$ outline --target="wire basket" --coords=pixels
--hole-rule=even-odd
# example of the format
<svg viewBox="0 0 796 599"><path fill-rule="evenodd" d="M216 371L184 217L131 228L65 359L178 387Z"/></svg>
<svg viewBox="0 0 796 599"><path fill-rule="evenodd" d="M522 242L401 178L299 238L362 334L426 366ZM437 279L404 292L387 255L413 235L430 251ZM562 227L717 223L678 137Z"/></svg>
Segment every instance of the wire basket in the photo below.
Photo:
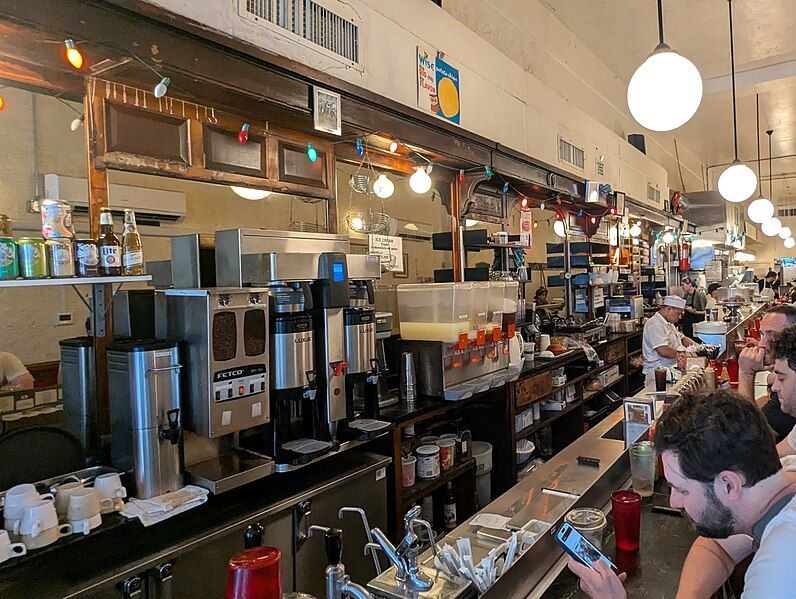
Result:
<svg viewBox="0 0 796 599"><path fill-rule="evenodd" d="M297 232L326 233L326 226L316 223L304 221L291 220L289 224L289 230Z"/></svg>
<svg viewBox="0 0 796 599"><path fill-rule="evenodd" d="M390 220L390 216L383 212L375 212L368 210L366 211L353 211L346 215L346 221L348 228L355 232L367 234L385 233L389 228Z"/></svg>
<svg viewBox="0 0 796 599"><path fill-rule="evenodd" d="M359 172L358 172L349 176L349 185L353 191L357 193L370 195L371 186L370 181L370 176Z"/></svg>

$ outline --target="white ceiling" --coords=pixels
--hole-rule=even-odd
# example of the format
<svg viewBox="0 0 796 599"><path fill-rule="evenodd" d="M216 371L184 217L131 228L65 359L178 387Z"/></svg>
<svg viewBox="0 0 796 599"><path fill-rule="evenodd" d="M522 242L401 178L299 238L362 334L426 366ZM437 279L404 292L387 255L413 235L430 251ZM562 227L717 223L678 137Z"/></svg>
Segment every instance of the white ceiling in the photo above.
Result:
<svg viewBox="0 0 796 599"><path fill-rule="evenodd" d="M736 67L738 87L739 154L742 160L755 158L757 154L755 130L755 93L760 95L762 154L768 156L765 129L775 129L772 141L774 156L796 153L796 0L733 0ZM694 62L702 75L706 91L698 112L692 120L673 133L710 165L733 160L732 113L729 79L730 67L728 6L727 0L663 0L665 40L673 48ZM543 0L551 11L623 81L628 81L637 67L658 43L656 0ZM796 188L796 160L774 162L775 186L778 173L795 173L789 184ZM711 169L711 181L715 181L719 169Z"/></svg>

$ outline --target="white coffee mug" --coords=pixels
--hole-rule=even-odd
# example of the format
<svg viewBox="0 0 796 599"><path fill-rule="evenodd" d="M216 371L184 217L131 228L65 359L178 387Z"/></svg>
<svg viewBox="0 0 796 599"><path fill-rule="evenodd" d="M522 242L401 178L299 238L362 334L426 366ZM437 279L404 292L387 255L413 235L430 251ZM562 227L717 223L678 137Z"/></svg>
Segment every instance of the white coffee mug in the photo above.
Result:
<svg viewBox="0 0 796 599"><path fill-rule="evenodd" d="M109 499L100 500L97 490L93 488L82 488L71 493L67 513L67 518L70 523L83 520L89 520L100 514L102 508L113 508L113 500Z"/></svg>
<svg viewBox="0 0 796 599"><path fill-rule="evenodd" d="M540 351L546 351L548 348L550 344L550 335L548 334L541 334L540 337Z"/></svg>
<svg viewBox="0 0 796 599"><path fill-rule="evenodd" d="M58 526L58 518L54 503L46 500L40 500L35 504L27 508L21 522L19 530L20 534L32 537L35 537L45 530Z"/></svg>
<svg viewBox="0 0 796 599"><path fill-rule="evenodd" d="M82 482L66 482L53 488L56 492L54 501L57 513L60 520L65 520L67 517L67 512L70 500L72 494L79 490L84 488Z"/></svg>
<svg viewBox="0 0 796 599"><path fill-rule="evenodd" d="M102 514L122 510L124 505L123 499L127 497L127 490L122 484L119 473L108 473L97 476L94 482L94 487L98 492L100 500L110 499L112 503L110 507L101 507Z"/></svg>
<svg viewBox="0 0 796 599"><path fill-rule="evenodd" d="M0 564L12 558L21 556L27 554L27 549L23 543L12 543L8 532L4 529L0 529Z"/></svg>
<svg viewBox="0 0 796 599"><path fill-rule="evenodd" d="M79 520L73 520L69 522L72 527L72 532L76 534L83 533L81 534L87 535L94 529L100 526L102 522L101 516L99 513L90 518Z"/></svg>
<svg viewBox="0 0 796 599"><path fill-rule="evenodd" d="M47 501L52 502L53 498L53 494L39 494L36 488L33 484L21 484L11 488L5 492L3 514L4 512L4 528L14 535L20 534L20 526L27 509L35 505L41 501Z"/></svg>

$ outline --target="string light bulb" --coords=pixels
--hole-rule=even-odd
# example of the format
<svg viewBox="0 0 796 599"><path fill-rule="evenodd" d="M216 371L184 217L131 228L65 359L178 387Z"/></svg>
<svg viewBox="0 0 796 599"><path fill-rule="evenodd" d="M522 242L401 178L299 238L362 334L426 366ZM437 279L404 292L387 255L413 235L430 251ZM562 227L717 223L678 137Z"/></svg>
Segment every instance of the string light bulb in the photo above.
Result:
<svg viewBox="0 0 796 599"><path fill-rule="evenodd" d="M264 190L260 189L237 186L231 185L230 187L233 192L244 199L255 201L264 199L271 195L271 191Z"/></svg>
<svg viewBox="0 0 796 599"><path fill-rule="evenodd" d="M788 227L782 227L779 232L778 235L781 239L785 240L791 237L791 229Z"/></svg>
<svg viewBox="0 0 796 599"><path fill-rule="evenodd" d="M533 227L534 229L538 228L538 221L534 221L533 223Z"/></svg>
<svg viewBox="0 0 796 599"><path fill-rule="evenodd" d="M545 202L541 202L540 204L540 208L541 210L545 210Z"/></svg>
<svg viewBox="0 0 796 599"><path fill-rule="evenodd" d="M433 163L429 162L425 169L426 174L430 175L433 171L434 166Z"/></svg>
<svg viewBox="0 0 796 599"><path fill-rule="evenodd" d="M249 135L249 131L250 127L248 123L244 123L241 128L238 134L238 140L239 144L243 145L247 143Z"/></svg>
<svg viewBox="0 0 796 599"><path fill-rule="evenodd" d="M5 100L3 96L0 96L0 111L3 111L5 107Z"/></svg>
<svg viewBox="0 0 796 599"><path fill-rule="evenodd" d="M78 130L84 123L84 114L83 116L82 114L77 117L71 121L70 128L71 131L74 132Z"/></svg>
<svg viewBox="0 0 796 599"><path fill-rule="evenodd" d="M66 39L64 43L66 48L66 57L68 62L76 69L81 69L84 63L84 59L81 52L77 49L73 40L71 39Z"/></svg>
<svg viewBox="0 0 796 599"><path fill-rule="evenodd" d="M529 202L527 197L523 196L520 202L520 205L522 209L524 209L528 208L528 206Z"/></svg>
<svg viewBox="0 0 796 599"><path fill-rule="evenodd" d="M165 96L168 90L168 87L170 83L170 77L163 77L159 83L155 86L153 94L157 98L161 98Z"/></svg>
<svg viewBox="0 0 796 599"><path fill-rule="evenodd" d="M672 232L667 230L667 231L663 233L662 237L662 241L667 244L671 244L674 240L674 236Z"/></svg>
<svg viewBox="0 0 796 599"><path fill-rule="evenodd" d="M465 180L465 171L462 169L459 170L458 179L460 183L463 183Z"/></svg>
<svg viewBox="0 0 796 599"><path fill-rule="evenodd" d="M351 223L350 225L353 231L362 231L364 227L364 222L362 218L360 217L354 217L351 219Z"/></svg>
<svg viewBox="0 0 796 599"><path fill-rule="evenodd" d="M430 176L423 167L416 167L415 172L410 178L409 182L411 190L418 194L425 194L431 189L432 183Z"/></svg>
<svg viewBox="0 0 796 599"><path fill-rule="evenodd" d="M394 192L394 183L383 173L378 176L378 177L373 184L373 191L376 196L382 199L386 199L392 196Z"/></svg>
<svg viewBox="0 0 796 599"><path fill-rule="evenodd" d="M553 225L553 230L556 235L560 237L565 237L566 232L565 231L565 226L563 220L556 220Z"/></svg>
<svg viewBox="0 0 796 599"><path fill-rule="evenodd" d="M306 154L309 161L313 163L317 161L318 157L318 153L314 146L313 142L308 142L307 147Z"/></svg>
<svg viewBox="0 0 796 599"><path fill-rule="evenodd" d="M357 138L355 143L355 147L356 153L358 156L362 156L364 152L364 149L362 139L358 138Z"/></svg>
<svg viewBox="0 0 796 599"><path fill-rule="evenodd" d="M641 227L637 224L639 223L635 223L630 227L629 232L632 238L633 237L638 237L641 233Z"/></svg>
<svg viewBox="0 0 796 599"><path fill-rule="evenodd" d="M389 149L390 153L395 153L398 149L399 145L397 140L392 140L390 144Z"/></svg>
<svg viewBox="0 0 796 599"><path fill-rule="evenodd" d="M593 215L590 219L591 224L593 225L597 223L597 218L594 216Z"/></svg>
<svg viewBox="0 0 796 599"><path fill-rule="evenodd" d="M493 170L491 166L487 165L484 168L485 173L486 177L491 178L493 175Z"/></svg>
<svg viewBox="0 0 796 599"><path fill-rule="evenodd" d="M507 193L509 191L509 187L510 187L508 182L504 182L502 189L503 193Z"/></svg>

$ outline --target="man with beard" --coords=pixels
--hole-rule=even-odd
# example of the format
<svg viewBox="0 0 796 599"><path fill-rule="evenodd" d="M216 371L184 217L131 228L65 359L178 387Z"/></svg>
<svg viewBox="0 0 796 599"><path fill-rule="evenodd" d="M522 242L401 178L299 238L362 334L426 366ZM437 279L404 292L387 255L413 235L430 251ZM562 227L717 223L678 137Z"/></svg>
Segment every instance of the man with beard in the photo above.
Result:
<svg viewBox="0 0 796 599"><path fill-rule="evenodd" d="M771 386L772 393L778 396L782 411L791 417L796 416L796 325L786 327L769 341L769 352L774 361L773 374L774 380ZM796 426L794 426L785 439L776 446L780 456L796 455Z"/></svg>
<svg viewBox="0 0 796 599"><path fill-rule="evenodd" d="M656 427L655 445L662 457L666 478L671 488L670 505L686 512L700 536L690 550L681 575L678 597L709 597L718 590L737 564L751 554L756 553L746 573L743 599L784 599L796 596L796 474L796 461L787 457L780 464L772 433L761 412L751 403L726 390L703 395L686 395L675 402L663 413ZM570 559L569 567L581 580L581 589L593 599L624 599L626 595L619 576L598 561L591 569Z"/></svg>

